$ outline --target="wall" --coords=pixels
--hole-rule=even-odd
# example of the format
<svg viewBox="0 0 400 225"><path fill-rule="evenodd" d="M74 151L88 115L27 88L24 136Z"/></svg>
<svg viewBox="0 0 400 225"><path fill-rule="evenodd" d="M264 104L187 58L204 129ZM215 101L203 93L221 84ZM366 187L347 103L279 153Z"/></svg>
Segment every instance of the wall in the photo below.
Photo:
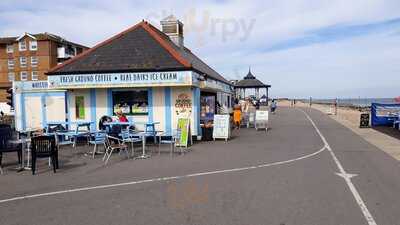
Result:
<svg viewBox="0 0 400 225"><path fill-rule="evenodd" d="M171 88L171 100L172 105L171 110L172 124L172 129L176 129L177 125L178 118L183 117L190 117L191 121L190 128L191 126L191 131L192 135L198 135L198 129L197 108L194 101L194 97L193 92L194 88L190 87L173 87L175 88ZM180 106L176 105L178 99L181 94L185 94L190 100L192 107L184 112L183 113Z"/></svg>
<svg viewBox="0 0 400 225"><path fill-rule="evenodd" d="M195 115L200 111L196 111L194 96L194 88L186 87L154 87L148 89L149 97L149 106L151 106L148 115L128 116L129 121L144 122L151 120L160 123L156 125L156 130L172 132L173 129L176 129L178 117L183 116L190 116L191 120L192 135L198 135L198 116ZM98 129L98 122L102 116L106 115L111 116L112 110L112 97L111 95L112 91L125 90L130 90L128 89L95 89L96 108L95 113L96 128ZM75 110L75 103L74 96L83 95L85 99L85 107L87 107L85 114L85 120L90 121L91 119L90 113L91 99L90 95L95 92L88 90L75 90L68 92L70 109L70 117L71 121L76 121ZM192 107L187 114L179 112L179 108L175 106L178 96L183 93L187 95L191 102ZM136 125L139 130L144 130L144 125Z"/></svg>
<svg viewBox="0 0 400 225"><path fill-rule="evenodd" d="M91 121L90 102L90 89L80 89L78 90L68 91L67 97L68 113L68 120L71 122L87 121ZM76 114L75 98L78 96L83 96L84 98L85 117L81 119L77 119ZM71 129L75 129L75 126L72 126Z"/></svg>
<svg viewBox="0 0 400 225"><path fill-rule="evenodd" d="M57 92L37 92L15 93L15 121L17 130L36 129L40 129L45 127L48 122L61 122L65 121L66 116L65 111L65 92L61 91Z"/></svg>

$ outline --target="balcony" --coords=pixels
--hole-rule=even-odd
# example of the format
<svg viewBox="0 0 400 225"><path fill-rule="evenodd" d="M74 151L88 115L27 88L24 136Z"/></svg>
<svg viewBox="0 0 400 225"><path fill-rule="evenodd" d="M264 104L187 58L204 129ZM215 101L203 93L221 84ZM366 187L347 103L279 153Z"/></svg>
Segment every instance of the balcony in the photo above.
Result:
<svg viewBox="0 0 400 225"><path fill-rule="evenodd" d="M62 59L67 59L72 57L76 55L76 49L74 48L62 47L58 47L57 50L57 58Z"/></svg>

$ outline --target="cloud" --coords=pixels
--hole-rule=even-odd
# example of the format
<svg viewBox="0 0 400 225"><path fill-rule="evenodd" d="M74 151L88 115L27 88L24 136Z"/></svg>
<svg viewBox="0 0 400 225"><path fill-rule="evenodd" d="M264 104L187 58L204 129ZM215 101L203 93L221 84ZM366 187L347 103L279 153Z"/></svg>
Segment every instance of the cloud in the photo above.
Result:
<svg viewBox="0 0 400 225"><path fill-rule="evenodd" d="M80 1L76 0L62 1L43 0L39 1L29 0L25 1L1 0L0 5L0 36L19 35L24 32L51 32L64 37L69 40L91 46L145 19L149 20L157 26L160 19L173 13L185 23L185 44L219 72L228 78L238 78L246 75L249 64L253 67L253 72L263 81L272 85L272 94L276 96L328 96L351 95L358 96L360 90L365 87L377 87L380 91L365 93L372 97L376 95L393 95L393 82L399 83L398 47L400 4L399 0L334 0L294 0L220 1L210 0L198 2L188 1L166 1L96 0Z"/></svg>

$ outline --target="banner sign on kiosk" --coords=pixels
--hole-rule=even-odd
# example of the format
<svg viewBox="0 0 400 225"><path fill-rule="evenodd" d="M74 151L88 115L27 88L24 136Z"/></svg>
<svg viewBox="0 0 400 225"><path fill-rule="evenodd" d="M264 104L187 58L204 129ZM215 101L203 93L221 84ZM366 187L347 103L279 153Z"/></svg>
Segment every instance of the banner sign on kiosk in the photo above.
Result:
<svg viewBox="0 0 400 225"><path fill-rule="evenodd" d="M214 115L213 137L214 141L216 139L225 139L226 142L230 137L231 132L230 131L230 116L228 115Z"/></svg>
<svg viewBox="0 0 400 225"><path fill-rule="evenodd" d="M189 137L191 140L190 123L190 119L188 118L180 118L179 117L177 127L178 125L178 130L180 130L181 134L180 132L179 142L175 144L177 145L175 146L182 147L188 147Z"/></svg>
<svg viewBox="0 0 400 225"><path fill-rule="evenodd" d="M153 86L171 86L175 85L179 86L192 84L192 71L173 71L169 72L152 72L130 73L110 73L88 74L53 75L48 76L49 89L68 88L85 88L108 87L130 87Z"/></svg>
<svg viewBox="0 0 400 225"><path fill-rule="evenodd" d="M256 130L261 129L266 129L267 132L268 128L269 112L267 111L262 111L258 110L257 112L256 110L255 122L255 126Z"/></svg>

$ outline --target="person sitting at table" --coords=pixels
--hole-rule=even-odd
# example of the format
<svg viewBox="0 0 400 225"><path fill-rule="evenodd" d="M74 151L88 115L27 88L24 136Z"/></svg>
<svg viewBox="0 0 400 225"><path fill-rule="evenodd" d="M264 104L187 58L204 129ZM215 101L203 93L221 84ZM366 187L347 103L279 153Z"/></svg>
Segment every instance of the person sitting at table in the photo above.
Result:
<svg viewBox="0 0 400 225"><path fill-rule="evenodd" d="M129 122L126 116L124 115L126 114L123 114L122 110L118 110L116 113L117 117L118 117L118 121L121 122Z"/></svg>
<svg viewBox="0 0 400 225"><path fill-rule="evenodd" d="M105 115L101 117L99 123L99 129L102 130L107 130L107 131L111 130L110 126L108 125L104 125L104 123L107 123L112 122L112 118L106 115Z"/></svg>

